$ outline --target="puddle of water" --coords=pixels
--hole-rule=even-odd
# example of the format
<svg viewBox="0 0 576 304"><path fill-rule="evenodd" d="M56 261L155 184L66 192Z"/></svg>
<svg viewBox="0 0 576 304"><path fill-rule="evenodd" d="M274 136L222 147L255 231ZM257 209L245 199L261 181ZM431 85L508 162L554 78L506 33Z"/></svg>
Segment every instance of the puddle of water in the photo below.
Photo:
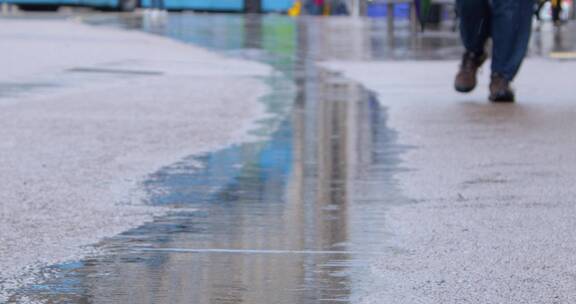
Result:
<svg viewBox="0 0 576 304"><path fill-rule="evenodd" d="M0 98L5 97L11 97L23 94L40 90L48 89L57 87L57 85L49 83L12 83L0 82Z"/></svg>
<svg viewBox="0 0 576 304"><path fill-rule="evenodd" d="M401 170L399 156L406 148L397 145L394 131L387 127L387 114L372 93L334 73L320 69L313 62L323 52L318 52L313 25L299 23L289 18L269 17L248 20L238 17L202 17L178 15L175 22L143 29L272 64L278 71L266 79L273 92L262 100L270 115L255 132L261 136L261 140L182 160L155 173L143 184L150 195L150 204L173 208L173 212L152 222L102 242L99 246L105 254L68 264L52 266L47 272L55 273L51 279L19 290L11 299L14 303L24 299L46 303L353 303L360 299L363 284L373 284L369 264L372 258L395 249L386 245L385 212L392 205L407 202L396 187L394 175Z"/></svg>
<svg viewBox="0 0 576 304"><path fill-rule="evenodd" d="M35 82L0 82L0 99L12 97L48 96L52 93L58 92L58 90L68 88L75 88L105 82L110 82L119 79L125 80L129 77L135 78L138 77L149 77L162 75L164 72L149 70L139 70L95 67L75 67L50 75L41 75L42 78Z"/></svg>
<svg viewBox="0 0 576 304"><path fill-rule="evenodd" d="M350 303L353 298L353 283L363 281L369 274L367 263L370 257L391 249L384 244L383 216L388 205L403 202L394 185L393 173L397 170L399 148L394 143L394 132L386 128L385 112L373 97L355 86L344 88L329 85L321 98L295 104L292 115L282 122L269 141L233 147L214 153L190 159L166 168L153 175L146 185L152 194L152 204L174 207L174 212L170 215L106 241L100 246L110 254L56 267L60 274L54 279L21 291L21 295L48 303L335 303ZM193 208L197 211L178 212L179 208Z"/></svg>
<svg viewBox="0 0 576 304"><path fill-rule="evenodd" d="M103 68L81 67L76 68L71 68L66 70L67 72L76 73L89 73L104 74L127 75L136 75L153 76L157 76L165 74L159 71L139 70L116 69L108 68Z"/></svg>

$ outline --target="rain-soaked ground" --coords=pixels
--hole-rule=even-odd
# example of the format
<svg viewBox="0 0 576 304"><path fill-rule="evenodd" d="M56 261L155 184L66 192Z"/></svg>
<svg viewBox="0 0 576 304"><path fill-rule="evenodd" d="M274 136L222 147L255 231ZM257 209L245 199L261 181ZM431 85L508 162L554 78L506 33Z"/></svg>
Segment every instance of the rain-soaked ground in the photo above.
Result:
<svg viewBox="0 0 576 304"><path fill-rule="evenodd" d="M83 260L49 267L46 281L20 289L12 299L57 303L356 303L362 296L363 285L372 284L366 257L397 250L386 245L387 232L383 216L390 205L411 203L398 189L393 175L403 170L400 155L410 148L397 145L395 131L387 127L387 113L375 96L361 86L316 66L317 60L336 59L370 60L458 58L460 51L457 35L448 28L417 35L403 22L393 32L381 21L364 22L342 18L326 19L292 19L281 16L199 15L185 13L156 17L91 16L85 20L93 24L124 27L153 33L196 44L234 56L256 60L272 65L276 71L264 81L273 89L262 101L269 114L253 131L259 140L203 155L190 157L153 173L143 185L150 195L149 204L173 208L172 213L98 244L103 253ZM556 39L539 38L536 32L533 50L536 54L563 47ZM560 40L571 48L575 45L573 40Z"/></svg>

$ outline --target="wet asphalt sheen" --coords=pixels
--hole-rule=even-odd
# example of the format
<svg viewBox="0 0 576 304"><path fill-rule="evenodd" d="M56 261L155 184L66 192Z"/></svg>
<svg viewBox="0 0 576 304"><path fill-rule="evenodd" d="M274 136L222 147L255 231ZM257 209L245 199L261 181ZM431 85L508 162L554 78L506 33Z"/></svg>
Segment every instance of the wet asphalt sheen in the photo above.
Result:
<svg viewBox="0 0 576 304"><path fill-rule="evenodd" d="M369 281L367 257L400 250L386 245L384 214L389 206L410 203L398 189L394 175L403 170L400 155L412 147L398 146L395 132L387 127L387 113L374 95L358 84L317 66L317 60L326 59L378 60L382 59L457 58L460 51L456 34L449 31L415 36L405 27L391 33L382 22L357 24L328 19L292 19L280 16L197 15L185 14L169 14L165 18L94 16L86 18L87 23L136 29L199 45L231 55L267 63L276 69L265 81L272 91L261 100L270 115L252 131L259 140L203 155L190 157L169 165L150 175L144 185L149 195L149 204L172 208L172 212L140 227L103 241L97 246L104 254L46 269L49 279L19 290L12 299L15 303L24 299L49 303L253 303L355 303L362 297L363 285L375 283Z"/></svg>

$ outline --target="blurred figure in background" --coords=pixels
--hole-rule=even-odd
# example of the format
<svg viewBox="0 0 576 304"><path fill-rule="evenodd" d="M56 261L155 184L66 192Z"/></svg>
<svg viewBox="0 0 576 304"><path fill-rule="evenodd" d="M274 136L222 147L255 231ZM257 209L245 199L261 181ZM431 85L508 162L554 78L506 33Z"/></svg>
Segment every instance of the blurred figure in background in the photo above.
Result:
<svg viewBox="0 0 576 304"><path fill-rule="evenodd" d="M551 16L552 20L556 26L560 26L562 23L561 15L563 9L561 0L537 0L537 8L535 12L535 15L539 22L540 21L542 20L542 9L547 8L546 4L550 2L551 12Z"/></svg>
<svg viewBox="0 0 576 304"><path fill-rule="evenodd" d="M333 3L332 8L332 15L349 15L349 11L347 6L346 1L342 0L332 0Z"/></svg>
<svg viewBox="0 0 576 304"><path fill-rule="evenodd" d="M561 25L562 2L561 0L551 0L552 8L552 19L555 25L560 26L558 25Z"/></svg>
<svg viewBox="0 0 576 304"><path fill-rule="evenodd" d="M311 15L348 15L348 10L346 4L344 0L307 0L306 11Z"/></svg>
<svg viewBox="0 0 576 304"><path fill-rule="evenodd" d="M302 13L302 1L300 0L296 0L293 5L288 11L288 15L292 17L300 16Z"/></svg>
<svg viewBox="0 0 576 304"><path fill-rule="evenodd" d="M486 43L490 37L492 41L492 55L490 93L489 99L494 102L513 102L515 98L514 93L510 86L510 84L516 75L526 54L530 37L535 1L531 0L457 0L457 9L461 19L460 28L461 38L466 50L464 54L460 68L455 80L455 90L465 93L472 91L476 86L477 80L476 73L487 57L486 50Z"/></svg>
<svg viewBox="0 0 576 304"><path fill-rule="evenodd" d="M326 6L325 0L308 0L306 3L306 11L311 15L323 15L325 10L325 4Z"/></svg>

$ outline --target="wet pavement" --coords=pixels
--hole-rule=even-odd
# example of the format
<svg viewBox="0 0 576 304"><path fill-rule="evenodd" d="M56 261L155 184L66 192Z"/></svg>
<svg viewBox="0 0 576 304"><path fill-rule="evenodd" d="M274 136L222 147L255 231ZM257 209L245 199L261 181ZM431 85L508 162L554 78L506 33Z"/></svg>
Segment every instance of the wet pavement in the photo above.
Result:
<svg viewBox="0 0 576 304"><path fill-rule="evenodd" d="M77 262L55 266L46 271L54 276L45 282L21 290L12 300L29 299L52 303L318 303L346 303L353 299L355 286L367 278L366 255L378 255L382 250L391 251L382 241L386 238L382 216L388 206L406 202L395 186L393 174L400 169L399 155L405 148L395 144L395 132L386 127L386 112L370 92L338 75L318 68L314 61L322 55L314 45L317 36L306 37L301 31L307 26L283 17L269 17L249 21L238 16L206 16L178 15L156 26L141 26L145 30L213 48L234 55L259 60L270 64L278 70L266 81L273 91L262 100L270 114L254 132L261 140L181 161L152 174L144 186L150 195L150 204L174 208L172 214L103 242L97 246L106 254ZM342 49L341 56L355 55Z"/></svg>
<svg viewBox="0 0 576 304"><path fill-rule="evenodd" d="M174 207L174 213L104 242L99 246L109 254L74 263L56 266L57 273L54 279L21 291L29 297L51 303L346 303L352 300L355 285L367 278L366 256L378 254L383 250L395 250L380 243L386 236L381 220L387 206L405 202L394 185L393 172L398 169L398 154L404 149L395 145L393 131L386 129L386 115L373 98L358 88L336 83L318 103L307 107L298 101L291 114L278 122L270 140L244 145L189 159L165 168L152 176L146 185L152 195L151 204ZM345 101L342 96L357 100L352 103Z"/></svg>
<svg viewBox="0 0 576 304"><path fill-rule="evenodd" d="M407 25L391 32L386 29L384 21L361 22L344 19L292 19L280 16L252 17L217 15L174 14L163 18L119 17L87 17L87 23L141 30L199 45L235 56L261 61L274 66L275 72L265 80L272 90L262 101L270 115L252 131L260 140L203 155L187 158L153 173L143 185L149 194L149 204L173 208L171 213L143 226L103 241L97 246L104 254L46 269L46 280L18 291L10 301L34 301L48 303L357 303L363 296L367 286L375 283L367 262L370 256L402 252L386 243L388 235L384 215L390 206L413 203L399 191L394 175L404 170L400 155L411 148L396 143L396 132L387 126L387 111L370 91L338 74L319 68L316 61L332 59L366 60L458 58L460 50L456 33L444 30L415 35ZM533 49L536 54L555 49L573 49L574 40L548 40L544 37L533 41L540 46Z"/></svg>

